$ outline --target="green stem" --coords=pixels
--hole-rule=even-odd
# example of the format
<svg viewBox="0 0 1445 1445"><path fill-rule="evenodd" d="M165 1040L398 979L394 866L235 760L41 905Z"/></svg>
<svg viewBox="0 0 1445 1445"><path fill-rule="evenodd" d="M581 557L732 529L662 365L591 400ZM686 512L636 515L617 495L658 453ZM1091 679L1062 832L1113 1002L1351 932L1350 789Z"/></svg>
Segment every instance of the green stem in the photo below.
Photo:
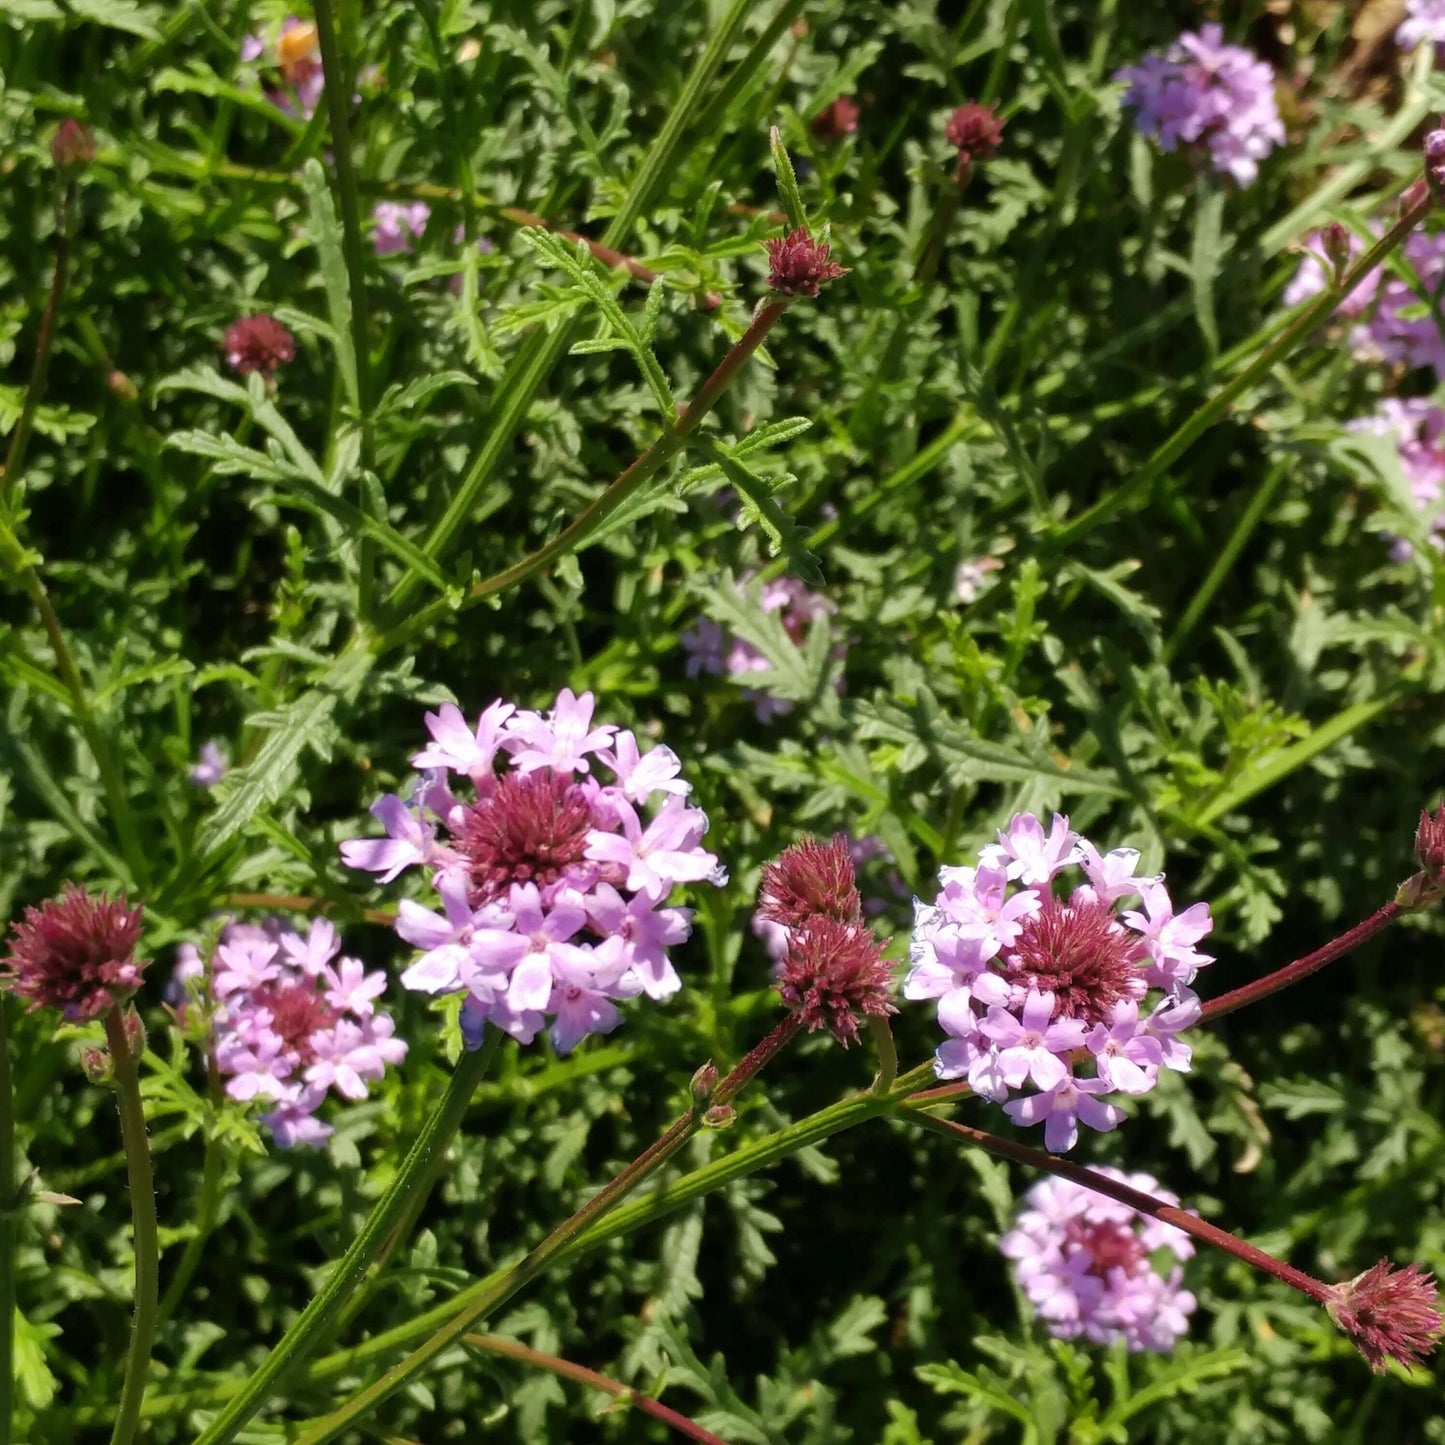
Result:
<svg viewBox="0 0 1445 1445"><path fill-rule="evenodd" d="M1064 550L1117 515L1131 501L1148 490L1178 457L1224 416L1233 402L1317 329L1345 298L1414 230L1434 204L1428 194L1407 209L1401 217L1338 281L1330 280L1318 296L1305 305L1278 337L1198 408L1167 438L1133 475L1083 513L1048 534L1045 540L1050 550Z"/></svg>
<svg viewBox="0 0 1445 1445"><path fill-rule="evenodd" d="M875 1095L887 1095L892 1089L897 1079L897 1050L887 1017L875 1017L868 1018L868 1026L879 1055L879 1068L870 1092Z"/></svg>
<svg viewBox="0 0 1445 1445"><path fill-rule="evenodd" d="M352 155L348 115L352 87L339 51L331 0L314 0L313 10L322 65L342 223L343 250L351 294L350 325L355 362L361 431L361 467L366 470L373 465L372 396L366 280L358 185ZM364 534L358 541L358 616L365 620L372 612L375 583L375 542ZM361 487L361 505L370 509L368 487Z"/></svg>
<svg viewBox="0 0 1445 1445"><path fill-rule="evenodd" d="M467 1334L463 1342L469 1347L545 1371L607 1394L666 1424L686 1438L704 1445L727 1445L720 1438L658 1401L606 1376L562 1358L532 1349L515 1340L488 1334Z"/></svg>
<svg viewBox="0 0 1445 1445"><path fill-rule="evenodd" d="M0 574L10 574L33 603L55 656L57 669L71 699L72 708L97 765L121 847L134 882L143 887L150 877L149 854L142 846L130 802L104 736L91 710L89 699L48 593L26 550L7 519L0 517Z"/></svg>
<svg viewBox="0 0 1445 1445"><path fill-rule="evenodd" d="M205 1145L202 1180L194 1230L170 1279L159 1307L158 1325L171 1317L182 1298L201 1260L217 1219L225 1174L225 1153L213 1127L208 1133Z"/></svg>
<svg viewBox="0 0 1445 1445"><path fill-rule="evenodd" d="M649 1147L519 1261L457 1309L430 1338L376 1381L296 1438L294 1445L322 1445L376 1407L439 1355L446 1351L483 1316L496 1310L549 1267L589 1227L597 1223L678 1152L691 1139L708 1115L726 1104L797 1035L802 1025L801 1015L790 1011L729 1073L707 1099L690 1107Z"/></svg>
<svg viewBox="0 0 1445 1445"><path fill-rule="evenodd" d="M680 416L553 539L517 563L473 586L461 605L466 608L549 570L559 559L580 548L599 526L643 486L676 454L716 404L746 360L750 358L791 303L786 299L774 299L761 306L748 330L733 345ZM373 649L379 655L405 643L437 618L457 609L444 598L413 614L407 621L374 640Z"/></svg>
<svg viewBox="0 0 1445 1445"><path fill-rule="evenodd" d="M8 1028L8 998L0 991L0 1445L11 1445L14 1402L14 1323L16 1300L14 1267L17 1237L16 1139Z"/></svg>
<svg viewBox="0 0 1445 1445"><path fill-rule="evenodd" d="M1196 626L1231 573L1240 553L1263 517L1289 470L1290 462L1279 460L1272 465L1261 483L1253 492L1243 513L1205 579L1195 591L1185 611L1173 629L1163 649L1163 659L1166 665L1172 662L1179 648Z"/></svg>
<svg viewBox="0 0 1445 1445"><path fill-rule="evenodd" d="M1220 818L1240 807L1259 793L1275 785L1344 738L1364 727L1406 697L1424 686L1424 680L1417 673L1398 677L1375 697L1345 708L1262 765L1232 782L1212 799L1188 824L1195 829L1206 830Z"/></svg>
<svg viewBox="0 0 1445 1445"><path fill-rule="evenodd" d="M65 182L57 208L55 254L53 273L37 337L31 372L20 414L12 433L0 479L0 497L10 482L20 474L35 415L45 388L56 323L68 268L70 215L74 193L74 182Z"/></svg>
<svg viewBox="0 0 1445 1445"><path fill-rule="evenodd" d="M149 1373L158 1296L159 1254L154 1188L147 1132L139 1082L138 1051L132 1052L120 1006L110 1008L104 1019L126 1156L131 1203L135 1281L134 1290L135 1303L126 1368L110 1445L130 1445L136 1434Z"/></svg>
<svg viewBox="0 0 1445 1445"><path fill-rule="evenodd" d="M541 331L522 348L499 385L501 404L496 415L488 418L487 436L453 498L422 547L429 559L435 560L466 521L479 494L503 457L510 455L516 431L550 373L575 338L575 327L563 325L550 335ZM758 0L734 0L694 66L659 135L647 155L602 240L608 248L622 244L638 218L644 213L665 177L680 169L678 153L684 134L701 101L703 92L715 77ZM398 617L421 580L413 570L401 576L385 604L388 617ZM787 4L801 9L799 0L785 0Z"/></svg>
<svg viewBox="0 0 1445 1445"><path fill-rule="evenodd" d="M489 1029L481 1049L461 1056L445 1093L414 1142L392 1182L361 1227L351 1245L329 1275L326 1282L245 1385L196 1440L195 1445L221 1445L232 1440L279 1387L285 1374L315 1348L332 1326L339 1310L362 1280L366 1270L404 1210L413 1187L429 1171L433 1158L445 1149L460 1126L473 1091L489 1067L500 1043L500 1031Z"/></svg>
<svg viewBox="0 0 1445 1445"><path fill-rule="evenodd" d="M890 1105L918 1094L936 1075L931 1059L902 1074L887 1097L865 1092L838 1102L675 1179L639 1200L619 1207L581 1233L558 1258L561 1262L663 1219L671 1213L862 1122L889 1113ZM499 1283L508 1272L499 1269L422 1314L360 1344L325 1355L302 1372L300 1380L310 1386L352 1374L361 1367L382 1360L416 1343ZM247 1381L229 1379L194 1383L190 1389L148 1401L147 1415L160 1418L204 1408L219 1408L247 1387ZM94 1408L81 1408L72 1417L78 1425L94 1424L100 1415Z"/></svg>

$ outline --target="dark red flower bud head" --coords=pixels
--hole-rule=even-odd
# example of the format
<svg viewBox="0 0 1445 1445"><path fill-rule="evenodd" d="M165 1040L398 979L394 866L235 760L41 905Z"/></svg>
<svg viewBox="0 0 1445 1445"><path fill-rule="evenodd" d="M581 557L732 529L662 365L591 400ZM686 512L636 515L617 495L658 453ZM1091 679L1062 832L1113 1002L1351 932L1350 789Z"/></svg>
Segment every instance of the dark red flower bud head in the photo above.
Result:
<svg viewBox="0 0 1445 1445"><path fill-rule="evenodd" d="M1437 880L1445 880L1445 804L1432 813L1427 810L1422 812L1417 830L1415 842L1415 856L1421 868Z"/></svg>
<svg viewBox="0 0 1445 1445"><path fill-rule="evenodd" d="M95 147L92 134L86 126L72 118L67 118L60 123L51 139L51 154L57 169L63 172L81 171L92 162L95 156Z"/></svg>
<svg viewBox="0 0 1445 1445"><path fill-rule="evenodd" d="M1387 1358L1407 1367L1425 1360L1445 1328L1433 1275L1416 1263L1398 1270L1386 1259L1347 1283L1331 1287L1324 1303L1332 1319L1349 1337L1376 1372L1383 1372Z"/></svg>
<svg viewBox="0 0 1445 1445"><path fill-rule="evenodd" d="M812 135L822 144L832 144L857 131L860 114L860 108L851 96L840 96L814 116L810 124Z"/></svg>
<svg viewBox="0 0 1445 1445"><path fill-rule="evenodd" d="M958 150L960 163L969 165L990 158L1002 144L1003 124L989 106L971 102L958 107L944 124L945 138Z"/></svg>
<svg viewBox="0 0 1445 1445"><path fill-rule="evenodd" d="M716 1087L719 1075L716 1066L711 1060L695 1071L690 1082L690 1089L694 1102L699 1104L704 1103L710 1098Z"/></svg>
<svg viewBox="0 0 1445 1445"><path fill-rule="evenodd" d="M1421 871L1405 881L1397 892L1396 903L1405 908L1418 908L1431 905L1445 895L1445 804L1432 813L1427 810L1422 812L1415 837L1414 852Z"/></svg>
<svg viewBox="0 0 1445 1445"><path fill-rule="evenodd" d="M1351 234L1341 222L1333 221L1322 232L1322 246L1334 281L1339 282L1348 268L1351 260Z"/></svg>
<svg viewBox="0 0 1445 1445"><path fill-rule="evenodd" d="M816 296L823 285L844 275L850 269L839 266L830 259L831 249L828 243L813 240L805 228L798 228L785 237L765 241L771 265L767 283L774 289L788 296Z"/></svg>
<svg viewBox="0 0 1445 1445"><path fill-rule="evenodd" d="M852 925L861 921L862 913L854 866L844 836L837 835L826 845L808 836L784 851L778 859L764 866L760 890L758 916L791 929L804 928L821 916Z"/></svg>
<svg viewBox="0 0 1445 1445"><path fill-rule="evenodd" d="M294 337L284 325L269 315L262 313L240 319L229 328L223 340L222 349L228 365L242 376L256 371L268 378L282 365L295 359Z"/></svg>
<svg viewBox="0 0 1445 1445"><path fill-rule="evenodd" d="M784 1003L798 1014L810 1032L826 1026L846 1048L857 1036L859 1017L883 1017L897 1011L889 998L891 973L878 940L865 925L846 923L835 918L817 915L806 928L791 932L786 956L776 986Z"/></svg>
<svg viewBox="0 0 1445 1445"><path fill-rule="evenodd" d="M139 988L143 965L134 958L141 927L141 909L129 910L123 898L90 897L71 883L60 899L27 909L23 920L12 926L9 956L0 961L0 984L27 1001L31 1010L45 1006L57 1009L72 1023L96 1019Z"/></svg>

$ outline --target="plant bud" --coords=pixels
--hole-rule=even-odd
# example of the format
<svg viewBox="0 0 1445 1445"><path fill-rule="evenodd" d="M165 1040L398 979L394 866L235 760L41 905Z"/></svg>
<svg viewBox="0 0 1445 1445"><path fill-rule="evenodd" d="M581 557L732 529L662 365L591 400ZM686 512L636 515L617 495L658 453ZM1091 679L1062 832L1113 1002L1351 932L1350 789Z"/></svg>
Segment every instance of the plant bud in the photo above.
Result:
<svg viewBox="0 0 1445 1445"><path fill-rule="evenodd" d="M51 154L57 169L63 172L82 170L94 160L95 152L93 136L86 126L72 118L67 118L60 123L51 140Z"/></svg>
<svg viewBox="0 0 1445 1445"><path fill-rule="evenodd" d="M112 1061L107 1050L97 1046L87 1045L80 1048L79 1055L79 1064L88 1081L94 1084L101 1085L109 1083L112 1078Z"/></svg>
<svg viewBox="0 0 1445 1445"><path fill-rule="evenodd" d="M718 1071L713 1061L708 1061L695 1072L690 1083L691 1094L695 1104L703 1104L710 1098L716 1087L718 1080Z"/></svg>

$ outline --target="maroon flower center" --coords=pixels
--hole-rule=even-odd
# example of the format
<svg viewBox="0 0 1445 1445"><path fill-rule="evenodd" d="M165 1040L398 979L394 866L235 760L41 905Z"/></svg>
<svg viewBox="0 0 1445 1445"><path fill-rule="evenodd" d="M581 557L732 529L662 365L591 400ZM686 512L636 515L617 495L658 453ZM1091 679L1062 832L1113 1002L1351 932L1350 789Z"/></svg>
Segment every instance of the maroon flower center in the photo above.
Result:
<svg viewBox="0 0 1445 1445"><path fill-rule="evenodd" d="M1083 1248L1092 1258L1087 1273L1103 1279L1112 1268L1122 1268L1129 1277L1139 1274L1146 1265L1147 1253L1137 1233L1126 1224L1115 1221L1087 1224L1073 1220L1065 1228L1066 1238L1071 1245Z"/></svg>
<svg viewBox="0 0 1445 1445"><path fill-rule="evenodd" d="M314 986L304 983L275 984L267 983L254 989L253 1000L268 1011L271 1017L270 1027L304 1066L311 1063L317 1054L311 1037L317 1032L334 1024L338 1015Z"/></svg>
<svg viewBox="0 0 1445 1445"><path fill-rule="evenodd" d="M1005 963L1009 980L1040 991L1055 994L1054 1018L1080 1019L1088 1023L1110 1022L1115 1003L1139 997L1141 978L1135 964L1141 949L1140 941L1116 923L1112 909L1101 901L1080 899L1067 904L1048 894L1038 914L1025 922L1019 937Z"/></svg>
<svg viewBox="0 0 1445 1445"><path fill-rule="evenodd" d="M511 884L533 883L542 889L558 881L568 869L584 861L588 833L594 825L586 796L577 786L545 769L527 774L509 773L500 778L491 794L468 809L455 843L467 861L475 905L490 902L506 893Z"/></svg>
<svg viewBox="0 0 1445 1445"><path fill-rule="evenodd" d="M758 909L759 917L792 928L806 927L814 917L825 916L851 925L861 921L861 903L855 880L855 870L843 836L837 835L827 845L807 836L764 867Z"/></svg>

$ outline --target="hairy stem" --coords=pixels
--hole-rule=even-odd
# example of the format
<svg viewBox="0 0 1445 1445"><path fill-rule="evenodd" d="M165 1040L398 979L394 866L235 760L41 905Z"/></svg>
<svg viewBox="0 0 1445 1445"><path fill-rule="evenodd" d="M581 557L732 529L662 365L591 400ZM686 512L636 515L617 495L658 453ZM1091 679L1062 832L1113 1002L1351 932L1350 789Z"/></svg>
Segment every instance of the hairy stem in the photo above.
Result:
<svg viewBox="0 0 1445 1445"><path fill-rule="evenodd" d="M461 605L470 606L549 570L559 559L579 549L606 519L627 501L677 453L714 406L790 304L787 299L774 299L761 306L748 330L737 340L677 419L600 494L553 539L516 564L474 585ZM408 621L376 639L372 647L378 655L404 643L453 608L449 602L441 600L415 613Z"/></svg>
<svg viewBox="0 0 1445 1445"><path fill-rule="evenodd" d="M1051 550L1064 550L1108 521L1148 488L1201 436L1223 418L1233 401L1268 372L1314 331L1418 225L1434 204L1428 194L1408 207L1393 226L1337 280L1329 278L1322 292L1304 307L1274 341L1190 415L1130 477L1082 514L1053 531L1045 540Z"/></svg>
<svg viewBox="0 0 1445 1445"><path fill-rule="evenodd" d="M473 1092L495 1056L500 1040L499 1031L490 1028L481 1049L461 1056L445 1093L421 1130L391 1184L373 1208L352 1243L316 1295L240 1391L201 1434L194 1445L221 1445L232 1440L278 1388L287 1372L311 1352L331 1328L340 1309L365 1276L366 1269L401 1216L414 1187L428 1173L433 1159L447 1147L460 1125Z"/></svg>
<svg viewBox="0 0 1445 1445"><path fill-rule="evenodd" d="M796 1036L801 1026L801 1016L790 1012L723 1079L708 1099L689 1108L660 1137L517 1263L472 1297L415 1350L377 1380L296 1438L295 1445L323 1445L376 1407L463 1336L481 1317L498 1309L554 1262L586 1229L602 1219L657 1170L667 1163L701 1127L706 1112L723 1106Z"/></svg>
<svg viewBox="0 0 1445 1445"><path fill-rule="evenodd" d="M28 553L7 519L0 515L0 573L14 580L33 603L54 654L58 673L71 699L73 712L95 760L124 858L134 882L143 887L150 875L149 856L143 847L126 789L90 705L89 698L49 595Z"/></svg>
<svg viewBox="0 0 1445 1445"><path fill-rule="evenodd" d="M12 433L0 479L0 497L13 478L20 474L36 411L44 392L58 314L69 263L69 227L74 194L74 182L65 182L57 208L54 268L37 338L30 376L19 417Z"/></svg>
<svg viewBox="0 0 1445 1445"><path fill-rule="evenodd" d="M341 216L343 251L350 289L350 330L355 363L361 430L361 467L370 468L374 455L371 412L372 396L367 295L358 185L352 155L348 115L352 86L339 50L332 0L314 0L313 10L324 78L324 92L328 111ZM375 542L363 534L358 545L358 614L362 619L371 615L375 584ZM369 509L368 490L362 487L360 504Z"/></svg>
<svg viewBox="0 0 1445 1445"><path fill-rule="evenodd" d="M1319 949L1259 979L1206 1002L1203 1007L1201 1022L1209 1022L1270 996L1302 980L1349 953L1373 936L1391 925L1409 910L1392 899L1366 919Z"/></svg>
<svg viewBox="0 0 1445 1445"><path fill-rule="evenodd" d="M562 1358L535 1350L515 1340L495 1335L474 1333L464 1336L463 1343L472 1348L540 1369L607 1394L666 1424L686 1438L707 1445L727 1445L720 1438L649 1396L638 1392L616 1380Z"/></svg>
<svg viewBox="0 0 1445 1445"><path fill-rule="evenodd" d="M134 1266L134 1312L125 1374L111 1437L111 1445L130 1445L136 1434L149 1373L157 1308L159 1269L158 1234L150 1150L140 1090L138 1049L133 1053L120 1006L111 1008L105 1016L105 1031L112 1064L131 1199Z"/></svg>
<svg viewBox="0 0 1445 1445"><path fill-rule="evenodd" d="M1138 1210L1142 1214L1178 1228L1193 1238L1229 1254L1322 1303L1329 1299L1329 1287L1234 1235L1177 1206L1170 1205L1118 1181L1044 1151L949 1120L911 1109L898 1111L897 1116L932 1131L979 1148L992 1155L1060 1177Z"/></svg>
<svg viewBox="0 0 1445 1445"><path fill-rule="evenodd" d="M16 1138L8 1027L9 1000L4 993L0 993L0 1445L11 1445L14 1403L14 1321L16 1298L14 1273L19 1201L16 1188Z"/></svg>

